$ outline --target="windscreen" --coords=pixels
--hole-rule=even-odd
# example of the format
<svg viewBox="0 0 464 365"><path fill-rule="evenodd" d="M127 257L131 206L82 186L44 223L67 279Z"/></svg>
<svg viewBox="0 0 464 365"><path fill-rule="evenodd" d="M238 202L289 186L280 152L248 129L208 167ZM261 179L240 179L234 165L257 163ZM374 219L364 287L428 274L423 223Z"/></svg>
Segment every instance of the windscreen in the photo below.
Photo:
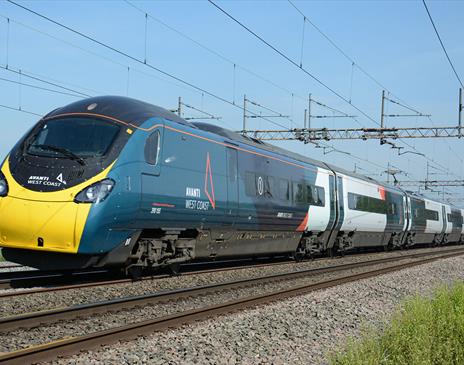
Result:
<svg viewBox="0 0 464 365"><path fill-rule="evenodd" d="M89 118L66 118L52 120L45 123L29 142L26 148L27 153L33 155L55 157L65 157L69 155L81 158L100 157L106 154L118 134L120 127L110 122Z"/></svg>

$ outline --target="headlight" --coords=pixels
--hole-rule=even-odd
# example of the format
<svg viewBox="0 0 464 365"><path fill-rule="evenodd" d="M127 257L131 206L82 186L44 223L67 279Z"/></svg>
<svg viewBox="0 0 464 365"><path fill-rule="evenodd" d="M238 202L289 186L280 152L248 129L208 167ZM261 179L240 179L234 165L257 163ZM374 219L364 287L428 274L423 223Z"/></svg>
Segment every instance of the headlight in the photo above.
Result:
<svg viewBox="0 0 464 365"><path fill-rule="evenodd" d="M76 195L74 201L78 203L94 203L96 204L105 200L112 190L115 184L114 180L106 179L91 185L84 189Z"/></svg>
<svg viewBox="0 0 464 365"><path fill-rule="evenodd" d="M7 183L6 179L1 171L0 172L0 197L5 197L8 193L8 183Z"/></svg>

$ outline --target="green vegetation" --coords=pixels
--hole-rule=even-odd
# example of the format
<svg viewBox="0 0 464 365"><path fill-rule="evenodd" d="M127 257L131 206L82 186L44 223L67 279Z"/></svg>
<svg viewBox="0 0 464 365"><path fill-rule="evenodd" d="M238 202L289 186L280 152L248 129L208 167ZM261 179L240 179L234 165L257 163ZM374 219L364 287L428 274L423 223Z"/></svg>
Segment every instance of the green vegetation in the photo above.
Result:
<svg viewBox="0 0 464 365"><path fill-rule="evenodd" d="M0 248L0 261L4 261L4 259L1 253L2 252Z"/></svg>
<svg viewBox="0 0 464 365"><path fill-rule="evenodd" d="M438 289L431 298L427 298L418 296L405 302L382 331L370 329L363 332L360 340L350 339L347 345L339 352L332 355L329 362L333 365L419 365L435 365L464 364L464 283L456 283L455 285Z"/></svg>

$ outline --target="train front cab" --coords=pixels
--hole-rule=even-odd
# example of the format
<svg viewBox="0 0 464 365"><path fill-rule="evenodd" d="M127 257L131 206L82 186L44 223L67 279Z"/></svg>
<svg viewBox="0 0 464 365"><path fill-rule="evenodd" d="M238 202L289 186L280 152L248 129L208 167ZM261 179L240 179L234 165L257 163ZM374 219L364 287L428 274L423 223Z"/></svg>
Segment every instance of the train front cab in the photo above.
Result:
<svg viewBox="0 0 464 365"><path fill-rule="evenodd" d="M7 184L8 190L0 200L0 245L3 249L3 255L9 260L40 268L73 268L93 265L98 258L93 254L100 255L107 247L97 247L93 241L94 237L84 239L90 216L96 203L103 202L115 186L115 181L108 176L120 151L130 136L126 129L105 118L89 116L60 115L41 120L13 149L1 168L2 174Z"/></svg>

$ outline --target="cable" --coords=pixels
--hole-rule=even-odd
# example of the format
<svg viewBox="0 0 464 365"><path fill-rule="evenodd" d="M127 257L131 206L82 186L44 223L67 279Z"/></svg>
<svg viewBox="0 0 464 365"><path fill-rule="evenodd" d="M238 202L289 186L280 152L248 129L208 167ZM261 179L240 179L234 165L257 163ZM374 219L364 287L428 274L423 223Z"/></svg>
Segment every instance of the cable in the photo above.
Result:
<svg viewBox="0 0 464 365"><path fill-rule="evenodd" d="M361 123L357 120L355 116L351 116L348 114L339 110L329 106L314 99L311 99L311 102L314 102L315 104L327 109L333 112L334 113L338 113L345 117L347 117L353 120L361 127L363 127L362 123ZM312 116L311 114L310 118Z"/></svg>
<svg viewBox="0 0 464 365"><path fill-rule="evenodd" d="M104 60L122 67L126 71L129 66L110 58L84 48L77 45L61 38L60 38L38 29L22 23L11 18L8 18L9 19L16 24L21 26L31 31L36 32L40 34L60 42L77 49L81 51ZM187 91L187 87L178 83L171 82L156 76L155 75L138 69L130 66L130 70L141 74L147 76L152 77L158 80L169 83L178 87L185 88ZM102 92L96 90L90 89L77 85L72 85L78 87L84 90L91 91L97 94L102 94ZM0 14L0 17L7 19L6 16ZM58 82L52 78L48 77L51 80ZM33 73L29 72L30 74L34 75ZM126 85L126 92L127 90L127 83ZM9 70L12 67L8 67ZM86 93L85 96L89 96ZM188 89L189 91L192 89Z"/></svg>
<svg viewBox="0 0 464 365"><path fill-rule="evenodd" d="M134 4L128 0L124 0L128 5L136 10L144 16L149 15L147 16L165 27L210 53L216 56L224 61L229 63L234 66L234 71L237 66L244 71L262 80L287 93L290 95L295 96L301 100L307 101L307 99L277 84L250 70L230 59L218 52L203 44L161 20L152 15L151 13ZM344 115L348 116L348 114L337 110L325 105L328 108L336 111ZM356 118L352 118L358 125L363 126ZM295 125L294 120L287 118L293 125ZM304 34L303 37L304 40Z"/></svg>
<svg viewBox="0 0 464 365"><path fill-rule="evenodd" d="M25 10L52 23L84 38L103 47L123 56L133 61L146 66L174 80L212 97L218 100L230 105L243 111L244 108L218 95L208 91L183 79L158 68L114 47L109 45L83 33L63 24L48 17L11 0L7 0L12 4ZM287 56L275 48L249 29L242 25L246 29L259 38L283 57L300 69L343 100L349 103L347 99L323 83L316 77L303 68L301 68ZM374 119L352 104L349 104L372 121L378 125L378 123ZM240 24L242 24L233 18L220 8L213 2L209 0L211 3L227 15ZM275 125L282 127L280 124L266 118L261 118ZM438 165L435 161L428 159Z"/></svg>
<svg viewBox="0 0 464 365"><path fill-rule="evenodd" d="M350 103L348 99L342 95L326 84L313 74L303 67L300 67L298 63L294 61L288 56L284 53L271 44L244 24L227 12L213 1L211 0L207 0L220 11L247 31L278 54L293 65L302 71L319 84L345 102L350 105L374 123L380 126L380 123L366 113L354 104Z"/></svg>
<svg viewBox="0 0 464 365"><path fill-rule="evenodd" d="M221 12L255 37L260 41L266 45L290 63L309 76L318 83L322 86L347 103L377 125L380 126L380 123L366 113L362 110L353 104L349 102L349 100L343 96L327 85L314 75L304 68L300 66L288 56L284 53L268 42L263 38L237 19L230 14L218 5L212 0L207 0ZM431 159L421 153L426 159L446 169L445 167ZM415 147L404 141L400 141L409 147L420 153Z"/></svg>
<svg viewBox="0 0 464 365"><path fill-rule="evenodd" d="M352 64L352 68L355 66L365 75L381 88L389 92L393 96L404 103L404 101L394 94L378 80L363 68L339 46L326 34L301 11L291 0L287 0L292 7L302 16L303 16L305 20L333 46L336 49Z"/></svg>
<svg viewBox="0 0 464 365"><path fill-rule="evenodd" d="M419 116L423 115L424 114L414 109L399 102L391 99L387 97L384 98L384 99L389 101L394 104L398 105L406 109L415 113Z"/></svg>
<svg viewBox="0 0 464 365"><path fill-rule="evenodd" d="M435 32L443 50L450 65L456 77L462 88L464 88L463 82L461 80L451 60L445 47L431 15L428 8L426 3L425 0L422 0L424 6L426 10Z"/></svg>
<svg viewBox="0 0 464 365"><path fill-rule="evenodd" d="M306 98L293 92L258 74L248 69L207 46L199 42L188 35L169 25L163 21L157 18L145 10L128 0L124 0L128 5L135 9L142 14L146 15L150 18L172 31L195 44L201 48L234 66L234 71L237 66L244 71L268 83L281 90L302 100L307 101ZM357 119L351 118L355 121L362 126L362 124ZM339 111L337 111L341 114L347 115L349 114ZM303 29L303 42L304 40L304 27ZM327 108L332 109L336 111L337 110L327 106ZM293 120L289 119L292 124L294 124ZM355 65L354 60L351 64ZM314 26L316 25L309 22ZM380 83L379 85L383 87ZM301 61L300 64L301 67Z"/></svg>
<svg viewBox="0 0 464 365"><path fill-rule="evenodd" d="M307 21L335 48L348 60L354 65L363 73L379 86L390 94L398 100L402 102L402 104L397 102L391 101L417 113L418 113L415 109L410 106L400 98L393 93L381 83L358 64L339 46L328 36L316 25L290 0L288 0L292 7ZM400 142L417 151L417 149L404 141ZM423 156L428 160L440 166L442 165L436 163L433 159L429 159L427 156ZM424 3L425 6L425 0Z"/></svg>
<svg viewBox="0 0 464 365"><path fill-rule="evenodd" d="M16 108L9 106L1 104L0 103L0 107L15 111L16 111L33 115L41 117L44 115L40 114L33 112L25 110L21 108Z"/></svg>
<svg viewBox="0 0 464 365"><path fill-rule="evenodd" d="M239 64L233 60L227 57L207 46L194 39L188 35L182 32L154 16L128 0L124 0L127 4L138 11L144 15L148 13L148 17L175 33L184 38L195 44L199 47L212 54L235 67L239 68L244 71L257 78L291 95L293 93L286 88L268 79L245 67ZM299 95L295 95L300 99L306 101L306 98Z"/></svg>
<svg viewBox="0 0 464 365"><path fill-rule="evenodd" d="M12 80L0 77L0 80L3 81L33 88L41 90L55 93L63 95L71 96L79 98L82 98L82 96L75 94L69 93L51 89L46 88L30 84L15 80Z"/></svg>
<svg viewBox="0 0 464 365"><path fill-rule="evenodd" d="M39 81L43 83L63 89L82 96L83 97L91 97L91 95L83 93L73 89L54 83L32 75L32 74L23 71L13 69L11 66L8 67L0 65L0 68L13 73L32 79L36 81Z"/></svg>
<svg viewBox="0 0 464 365"><path fill-rule="evenodd" d="M170 73L152 65L151 64L129 54L83 33L50 18L33 10L11 0L7 0L8 2L58 26L67 30L103 47L129 59L135 62L146 66L166 76L184 84L194 89L232 106L241 110L244 108L214 93L200 87ZM271 120L263 118L265 120L277 126L282 127L283 126Z"/></svg>

